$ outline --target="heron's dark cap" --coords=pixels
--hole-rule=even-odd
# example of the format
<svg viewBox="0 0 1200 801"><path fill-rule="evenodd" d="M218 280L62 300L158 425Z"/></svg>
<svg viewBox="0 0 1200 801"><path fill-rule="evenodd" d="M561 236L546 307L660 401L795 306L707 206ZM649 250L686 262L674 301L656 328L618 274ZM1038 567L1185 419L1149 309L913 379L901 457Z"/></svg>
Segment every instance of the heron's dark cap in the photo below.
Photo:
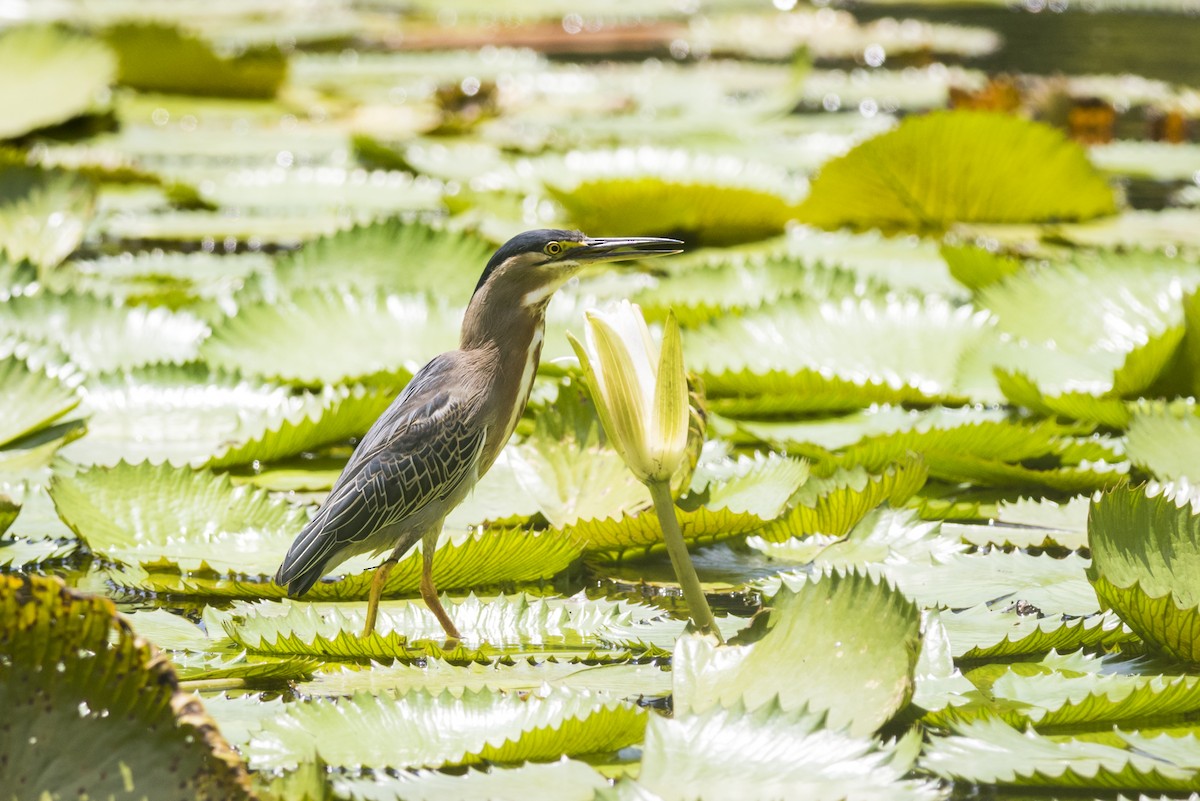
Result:
<svg viewBox="0 0 1200 801"><path fill-rule="evenodd" d="M496 251L487 264L476 286L476 293L484 285L496 269L502 264L515 256L529 252L539 252L551 241L582 241L586 238L582 232L575 230L553 229L536 229L519 234L510 239Z"/></svg>

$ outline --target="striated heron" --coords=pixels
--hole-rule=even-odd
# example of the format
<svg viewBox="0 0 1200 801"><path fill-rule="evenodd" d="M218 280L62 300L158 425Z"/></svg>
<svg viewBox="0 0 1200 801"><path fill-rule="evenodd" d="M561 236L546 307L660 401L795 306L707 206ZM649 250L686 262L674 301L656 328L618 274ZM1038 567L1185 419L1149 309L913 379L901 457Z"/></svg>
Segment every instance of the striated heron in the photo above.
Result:
<svg viewBox="0 0 1200 801"><path fill-rule="evenodd" d="M357 554L391 552L372 579L364 638L374 630L380 596L392 566L420 539L423 558L420 594L451 640L462 639L437 596L432 574L432 555L446 515L462 501L500 453L524 411L536 373L544 337L545 310L553 293L587 264L680 253L679 240L652 237L590 238L577 231L545 229L521 233L499 248L486 265L465 313L458 350L440 354L423 367L361 440L324 503L291 546L275 578L293 598L303 595L332 567Z"/></svg>

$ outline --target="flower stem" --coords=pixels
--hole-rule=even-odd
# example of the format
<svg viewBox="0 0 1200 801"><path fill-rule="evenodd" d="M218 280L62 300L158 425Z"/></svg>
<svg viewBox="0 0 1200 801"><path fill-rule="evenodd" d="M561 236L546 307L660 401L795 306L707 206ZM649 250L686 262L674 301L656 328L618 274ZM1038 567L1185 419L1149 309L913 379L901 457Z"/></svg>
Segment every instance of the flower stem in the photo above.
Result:
<svg viewBox="0 0 1200 801"><path fill-rule="evenodd" d="M668 481L650 481L645 484L649 489L664 537L666 547L694 624L701 632L713 634L723 644L723 639L717 627L685 543L677 519Z"/></svg>

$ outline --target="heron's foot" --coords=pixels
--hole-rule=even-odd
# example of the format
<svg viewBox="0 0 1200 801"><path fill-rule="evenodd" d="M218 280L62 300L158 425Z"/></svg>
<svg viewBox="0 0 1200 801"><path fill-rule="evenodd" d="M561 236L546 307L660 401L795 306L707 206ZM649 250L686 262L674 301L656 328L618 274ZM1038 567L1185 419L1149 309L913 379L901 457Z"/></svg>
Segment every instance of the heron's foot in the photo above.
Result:
<svg viewBox="0 0 1200 801"><path fill-rule="evenodd" d="M368 610L366 622L361 635L361 639L366 639L370 638L374 630L377 614L377 607L370 607Z"/></svg>
<svg viewBox="0 0 1200 801"><path fill-rule="evenodd" d="M368 608L365 626L361 638L368 639L374 631L380 600L390 572L399 557L395 553L377 568L373 577L368 603Z"/></svg>
<svg viewBox="0 0 1200 801"><path fill-rule="evenodd" d="M436 595L431 596L425 599L427 604L441 625L446 636L446 641L443 647L444 650L451 650L457 647L462 638L460 634Z"/></svg>

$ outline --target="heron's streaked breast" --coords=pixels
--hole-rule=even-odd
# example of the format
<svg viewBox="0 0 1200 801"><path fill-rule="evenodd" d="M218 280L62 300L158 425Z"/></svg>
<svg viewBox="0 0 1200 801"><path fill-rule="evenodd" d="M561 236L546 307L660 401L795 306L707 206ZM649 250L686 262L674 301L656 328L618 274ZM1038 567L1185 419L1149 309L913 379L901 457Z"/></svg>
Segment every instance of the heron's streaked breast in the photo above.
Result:
<svg viewBox="0 0 1200 801"><path fill-rule="evenodd" d="M511 413L503 434L502 442L506 442L515 429L518 422L523 413L531 392L544 340L544 329L538 325L529 342L525 355L525 359L517 389L516 402L513 406Z"/></svg>

